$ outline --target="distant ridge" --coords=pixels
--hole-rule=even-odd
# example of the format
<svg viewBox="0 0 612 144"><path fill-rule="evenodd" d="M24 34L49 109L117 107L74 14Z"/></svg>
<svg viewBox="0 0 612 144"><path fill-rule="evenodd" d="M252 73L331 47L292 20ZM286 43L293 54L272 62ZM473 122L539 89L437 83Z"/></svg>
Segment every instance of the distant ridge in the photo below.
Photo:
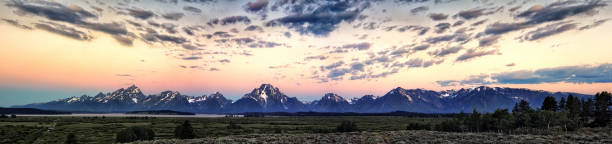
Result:
<svg viewBox="0 0 612 144"><path fill-rule="evenodd" d="M48 110L44 110L33 108L1 108L0 106L0 114L72 114L69 112L65 112Z"/></svg>
<svg viewBox="0 0 612 144"><path fill-rule="evenodd" d="M474 109L485 112L489 112L498 109L511 109L514 104L521 100L526 100L534 107L539 107L546 96L552 96L558 99L572 95L582 98L593 96L584 94L565 92L551 92L521 88L507 88L480 86L475 88L464 88L457 90L436 91L423 89L406 89L399 87L393 89L381 96L366 95L361 97L348 100L334 93L326 93L321 99L308 103L301 102L295 97L289 97L270 84L262 84L234 102L226 98L219 92L210 95L194 96L183 95L175 91L166 91L156 94L145 96L138 87L134 85L104 94L100 93L93 97L85 95L78 97L74 97L43 103L37 103L13 107L18 108L33 108L64 111L114 112L144 111L155 110L168 110L185 112L217 114L230 113L259 112L330 112L383 113L399 111L422 113L456 113L462 111L470 112Z"/></svg>

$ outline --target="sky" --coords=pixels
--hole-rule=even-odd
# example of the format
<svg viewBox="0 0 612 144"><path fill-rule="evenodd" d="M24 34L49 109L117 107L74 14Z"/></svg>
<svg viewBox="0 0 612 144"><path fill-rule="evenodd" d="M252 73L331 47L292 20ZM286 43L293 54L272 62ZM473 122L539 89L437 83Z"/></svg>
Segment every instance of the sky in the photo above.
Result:
<svg viewBox="0 0 612 144"><path fill-rule="evenodd" d="M324 93L333 92L346 98L359 97L367 94L382 95L394 88L444 90L475 87L481 85L591 94L612 90L612 50L609 35L612 31L612 12L611 1L537 0L355 0L305 1L281 0L79 0L8 0L0 2L0 98L0 107L50 101L75 96L96 94L136 85L146 94L154 94L167 90L178 91L185 95L198 96L219 92L228 98L236 100L261 84L268 83L278 87L284 94L305 101L319 99Z"/></svg>

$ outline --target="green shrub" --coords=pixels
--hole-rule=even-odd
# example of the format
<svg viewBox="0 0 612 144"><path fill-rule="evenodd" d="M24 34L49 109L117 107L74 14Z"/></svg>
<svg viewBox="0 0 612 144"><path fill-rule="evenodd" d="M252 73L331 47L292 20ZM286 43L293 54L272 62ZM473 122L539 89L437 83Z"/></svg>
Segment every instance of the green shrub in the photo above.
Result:
<svg viewBox="0 0 612 144"><path fill-rule="evenodd" d="M414 123L410 123L409 125L408 123L407 130L430 130L430 127L432 127L428 124Z"/></svg>
<svg viewBox="0 0 612 144"><path fill-rule="evenodd" d="M176 138L181 139L191 139L195 138L195 133L194 135L193 129L189 121L187 120L183 122L183 124L176 127L174 133Z"/></svg>
<svg viewBox="0 0 612 144"><path fill-rule="evenodd" d="M227 127L229 129L242 129L242 127L238 125L231 121L230 121Z"/></svg>
<svg viewBox="0 0 612 144"><path fill-rule="evenodd" d="M339 132L351 132L358 131L357 124L356 126L355 122L349 121L343 121L341 124L336 127L336 131Z"/></svg>
<svg viewBox="0 0 612 144"><path fill-rule="evenodd" d="M66 137L66 139L65 144L76 144L77 142L76 137L73 133L69 133Z"/></svg>
<svg viewBox="0 0 612 144"><path fill-rule="evenodd" d="M118 132L116 136L116 142L120 143L131 142L141 140L153 140L155 136L155 134L153 130L152 129L140 126L132 126L134 127L129 127Z"/></svg>

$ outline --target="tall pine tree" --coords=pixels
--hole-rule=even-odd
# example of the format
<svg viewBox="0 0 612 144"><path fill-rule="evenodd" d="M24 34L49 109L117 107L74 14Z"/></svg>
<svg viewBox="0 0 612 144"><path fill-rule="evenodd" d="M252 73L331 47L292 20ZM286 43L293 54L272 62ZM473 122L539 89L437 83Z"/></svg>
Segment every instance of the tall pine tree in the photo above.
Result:
<svg viewBox="0 0 612 144"><path fill-rule="evenodd" d="M544 100L541 107L541 110L546 110L555 112L558 109L557 102L554 97L550 96L547 96Z"/></svg>
<svg viewBox="0 0 612 144"><path fill-rule="evenodd" d="M611 103L611 94L605 91L604 92L598 93L595 96L595 105L594 118L593 126L605 126L610 122L609 107Z"/></svg>
<svg viewBox="0 0 612 144"><path fill-rule="evenodd" d="M561 99L560 99L558 107L559 111L565 111L566 107L566 102L565 97L561 97Z"/></svg>

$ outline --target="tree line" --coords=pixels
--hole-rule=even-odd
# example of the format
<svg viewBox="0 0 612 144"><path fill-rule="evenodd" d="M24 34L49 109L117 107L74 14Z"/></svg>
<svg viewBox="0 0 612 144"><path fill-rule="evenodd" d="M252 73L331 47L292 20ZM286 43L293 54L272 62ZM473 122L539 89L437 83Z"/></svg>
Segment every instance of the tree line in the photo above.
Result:
<svg viewBox="0 0 612 144"><path fill-rule="evenodd" d="M566 131L573 131L583 127L604 127L610 123L610 112L609 108L612 104L610 93L604 91L595 95L594 98L581 99L571 95L561 98L558 102L553 96L547 96L539 109L531 108L527 101L523 100L515 104L511 112L507 109L498 109L491 113L481 113L476 110L469 114L462 112L451 120L444 121L437 125L432 126L427 124L414 123L408 124L407 129L412 130L427 129L432 130L459 132L509 132L519 129L545 129L547 130L554 129Z"/></svg>

